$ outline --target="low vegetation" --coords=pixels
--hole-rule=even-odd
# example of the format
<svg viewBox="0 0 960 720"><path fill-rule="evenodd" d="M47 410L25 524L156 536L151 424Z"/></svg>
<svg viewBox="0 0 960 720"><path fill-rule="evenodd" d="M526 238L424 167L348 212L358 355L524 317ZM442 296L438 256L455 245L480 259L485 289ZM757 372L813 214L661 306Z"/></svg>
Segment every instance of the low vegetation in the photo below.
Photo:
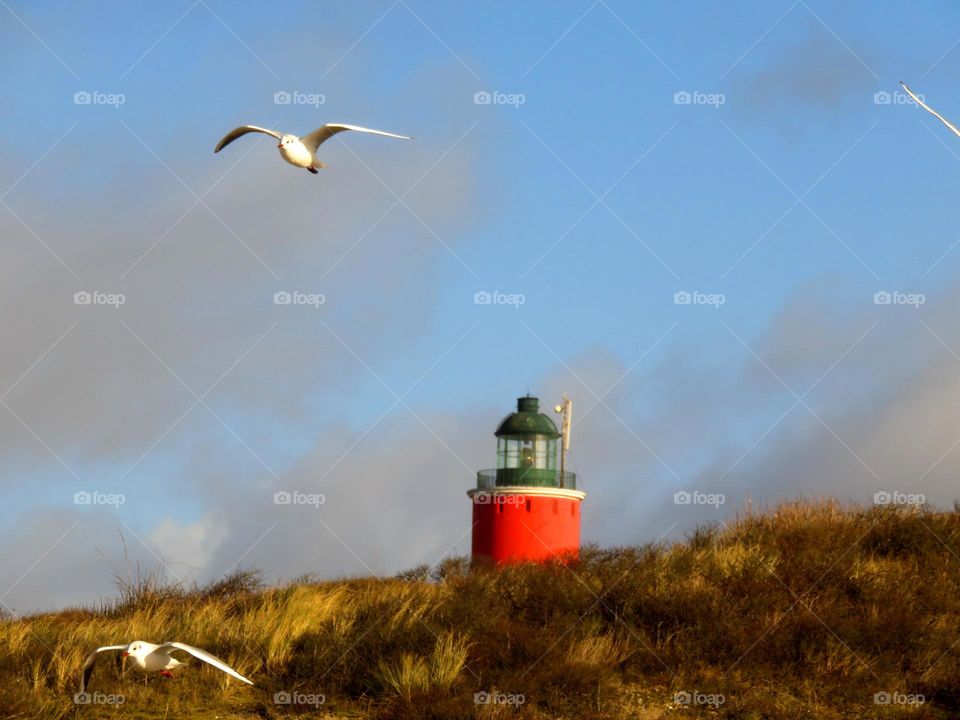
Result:
<svg viewBox="0 0 960 720"><path fill-rule="evenodd" d="M743 514L728 526L700 528L683 543L612 549L587 548L574 563L473 568L460 557L389 579L303 580L278 588L261 588L256 573L241 572L205 588L178 589L149 578L124 584L119 600L108 606L0 620L0 717L246 718L321 717L384 718L955 718L960 716L960 510L861 508L824 502L787 504L768 511ZM257 684L251 688L193 660L174 680L120 672L119 662L105 657L93 675L91 704L73 702L85 653L96 646L134 638L155 641L177 638L211 650Z"/></svg>

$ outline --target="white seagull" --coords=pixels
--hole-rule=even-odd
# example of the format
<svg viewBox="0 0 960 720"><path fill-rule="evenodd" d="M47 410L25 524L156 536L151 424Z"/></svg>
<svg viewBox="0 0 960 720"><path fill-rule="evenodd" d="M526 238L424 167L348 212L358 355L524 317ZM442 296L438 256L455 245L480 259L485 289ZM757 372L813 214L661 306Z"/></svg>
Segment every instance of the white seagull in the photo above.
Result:
<svg viewBox="0 0 960 720"><path fill-rule="evenodd" d="M215 154L241 136L253 132L270 135L279 141L278 148L283 159L292 165L303 168L314 174L318 174L318 169L326 166L316 158L316 151L321 144L336 134L345 131L352 131L368 133L400 139L409 140L410 137L348 124L329 123L301 138L290 134L281 134L276 131L251 125L237 127L221 139L215 149Z"/></svg>
<svg viewBox="0 0 960 720"><path fill-rule="evenodd" d="M168 678L174 677L170 671L183 664L171 656L172 651L181 650L209 664L243 682L253 685L253 682L238 673L217 657L201 649L179 642L167 642L159 645L137 640L125 645L116 645L99 647L88 655L84 663L80 691L85 693L99 653L110 651L122 651L123 663L129 656L137 670L144 673L157 672Z"/></svg>
<svg viewBox="0 0 960 720"><path fill-rule="evenodd" d="M936 117L950 130L955 134L960 136L960 130L954 125L937 112L924 103L905 83L901 81L900 84L912 99L921 107Z"/></svg>

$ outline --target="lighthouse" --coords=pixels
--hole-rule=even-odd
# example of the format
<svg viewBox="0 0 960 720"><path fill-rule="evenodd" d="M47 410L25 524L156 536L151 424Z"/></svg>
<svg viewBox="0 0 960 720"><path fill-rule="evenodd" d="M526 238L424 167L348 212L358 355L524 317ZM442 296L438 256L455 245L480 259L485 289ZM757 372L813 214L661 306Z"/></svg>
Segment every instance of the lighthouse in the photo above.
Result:
<svg viewBox="0 0 960 720"><path fill-rule="evenodd" d="M540 411L538 398L527 395L517 400L517 409L501 421L494 434L497 439L497 467L477 472L477 485L466 493L472 501L472 554L474 558L485 557L498 563L547 560L554 557L575 558L579 554L581 505L586 493L576 489L576 476L565 470L566 451L569 445L571 402L566 398L556 409L563 419L561 433L551 418Z"/></svg>

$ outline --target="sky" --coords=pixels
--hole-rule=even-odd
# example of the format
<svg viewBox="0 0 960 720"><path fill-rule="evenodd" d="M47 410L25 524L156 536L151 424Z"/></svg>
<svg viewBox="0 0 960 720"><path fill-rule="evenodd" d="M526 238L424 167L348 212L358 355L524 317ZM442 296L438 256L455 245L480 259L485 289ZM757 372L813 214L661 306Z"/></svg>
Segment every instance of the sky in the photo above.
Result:
<svg viewBox="0 0 960 720"><path fill-rule="evenodd" d="M143 4L0 1L0 324L4 335L0 361L0 609L19 614L110 599L127 563L183 583L207 582L238 568L259 568L270 583L310 573L322 578L392 573L470 551L468 490L477 471L495 465L495 425L528 390L550 408L566 391L575 403L570 462L584 491L583 540L605 546L679 540L701 523L727 523L745 508L808 497L952 506L960 461L960 330L956 325L960 236L953 221L960 140L910 102L897 83L902 79L948 117L960 119L958 6L944 2L626 2L621 0L472 3L419 0L246 4L204 0ZM302 135L326 122L350 123L413 136L412 142L343 133L320 148L326 167L315 177L281 162L269 137L251 135L214 154L221 135L246 122ZM298 492L314 502L278 506L277 492Z"/></svg>

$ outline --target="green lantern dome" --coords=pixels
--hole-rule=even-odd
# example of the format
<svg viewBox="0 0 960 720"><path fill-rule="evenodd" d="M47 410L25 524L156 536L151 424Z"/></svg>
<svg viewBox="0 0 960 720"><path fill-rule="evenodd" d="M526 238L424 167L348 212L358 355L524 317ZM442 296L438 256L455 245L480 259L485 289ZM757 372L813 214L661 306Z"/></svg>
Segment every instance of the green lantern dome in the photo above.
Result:
<svg viewBox="0 0 960 720"><path fill-rule="evenodd" d="M494 434L498 437L508 436L543 435L558 439L560 434L553 420L548 416L539 412L539 399L528 395L517 399L517 411L507 416L501 421Z"/></svg>
<svg viewBox="0 0 960 720"><path fill-rule="evenodd" d="M498 487L532 486L539 487L559 487L556 463L557 457L557 442L560 434L553 420L539 411L539 399L529 396L518 398L517 411L505 417L500 423L495 433L497 440L497 466L494 483Z"/></svg>

